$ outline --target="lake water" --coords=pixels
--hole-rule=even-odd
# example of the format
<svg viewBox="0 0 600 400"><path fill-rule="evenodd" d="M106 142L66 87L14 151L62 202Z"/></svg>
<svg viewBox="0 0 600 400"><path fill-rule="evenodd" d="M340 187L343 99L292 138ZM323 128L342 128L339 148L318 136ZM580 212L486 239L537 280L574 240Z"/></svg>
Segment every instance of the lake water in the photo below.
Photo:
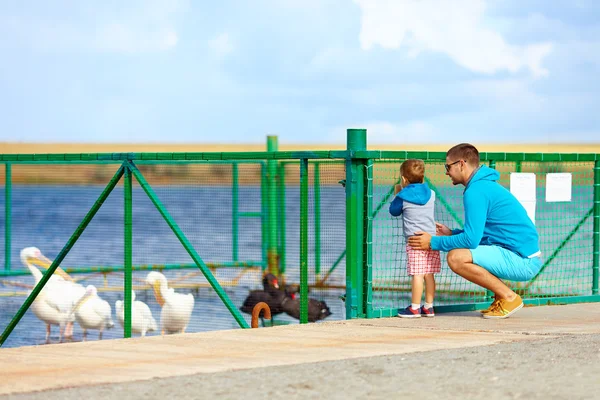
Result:
<svg viewBox="0 0 600 400"><path fill-rule="evenodd" d="M49 258L55 258L103 190L104 186L45 186L13 185L11 270L24 270L18 256L23 247L36 246ZM232 262L232 200L230 187L157 186L152 188L205 263ZM123 265L123 190L119 187L114 190L60 266L67 268ZM141 188L134 187L133 196L133 264L190 264L192 260ZM591 218L588 219L532 288L534 292L544 296L559 293L588 294L591 290ZM376 287L405 287L407 283L404 262L400 220L389 216L386 204L373 219L373 242L372 265L374 282ZM536 223L541 236L541 245L545 260L591 207L592 189L575 187L571 203L539 203ZM345 250L345 190L340 186L322 186L321 191L321 270L325 273ZM209 288L176 290L195 294L195 306L188 332L238 328L237 324L213 290ZM299 280L300 203L298 186L293 186L286 191L286 281L296 284ZM260 288L261 272L254 269L243 274L241 269L221 268L216 270L215 275L234 304L239 308L250 290ZM23 295L8 295L15 292L27 292L26 288L15 287L11 282L33 285L33 277L27 276L0 277L0 331L5 328L25 299ZM239 220L239 261L262 261L263 253L260 218L248 217ZM471 302L480 300L477 287L457 278L444 266L438 280L439 303ZM45 327L29 310L4 345L9 347L44 343ZM124 298L122 292L102 291L102 287L114 288L123 286L123 275L116 273L105 276L89 275L81 284L93 284L101 289L100 296L109 302L114 310L114 301ZM312 290L309 296L325 300L333 313L327 320L345 319L344 302L339 298L344 289ZM239 212L261 212L260 187L241 186L239 190ZM373 303L375 308L404 306L409 297L408 291L378 291ZM315 282L314 197L311 187L309 211L309 282ZM134 286L138 286L137 297L148 304L158 322L160 309L150 290L144 289L143 280L148 272L134 272ZM186 269L165 272L170 282L185 283L206 283L198 270ZM440 191L449 204L458 210L458 217L462 219L462 189L444 186ZM345 285L345 258L331 275L327 283L339 286ZM457 223L438 200L436 211L438 221L457 227ZM123 337L123 331L114 318L116 327L104 333L105 338ZM374 206L380 202L389 188L381 186L374 189ZM0 206L2 221L0 225L0 238L4 238L4 192L0 190ZM468 293L458 300L443 296L443 290ZM282 323L298 323L290 317L281 315L274 318ZM81 329L76 325L75 340L81 340ZM57 340L58 328L53 326L53 341ZM90 332L89 339L96 340L97 332ZM0 249L0 260L4 259L4 245ZM537 198L544 198L541 188Z"/></svg>

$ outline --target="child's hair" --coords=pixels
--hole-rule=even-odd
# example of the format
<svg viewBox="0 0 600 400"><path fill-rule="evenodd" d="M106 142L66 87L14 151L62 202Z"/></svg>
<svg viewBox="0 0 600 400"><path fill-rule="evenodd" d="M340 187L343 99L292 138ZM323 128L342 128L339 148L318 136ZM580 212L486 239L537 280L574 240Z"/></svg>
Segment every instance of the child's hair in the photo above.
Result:
<svg viewBox="0 0 600 400"><path fill-rule="evenodd" d="M400 171L401 175L410 183L423 183L424 179L425 169L425 165L423 160L417 159L408 159L401 164Z"/></svg>

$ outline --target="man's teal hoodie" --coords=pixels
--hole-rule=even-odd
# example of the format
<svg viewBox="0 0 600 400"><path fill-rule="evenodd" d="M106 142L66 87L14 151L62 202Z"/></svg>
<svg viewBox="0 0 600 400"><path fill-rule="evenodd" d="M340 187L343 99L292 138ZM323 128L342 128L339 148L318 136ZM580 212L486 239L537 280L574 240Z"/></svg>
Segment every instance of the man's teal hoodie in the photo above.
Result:
<svg viewBox="0 0 600 400"><path fill-rule="evenodd" d="M531 256L539 251L538 234L534 225L521 203L506 189L496 182L501 175L495 170L482 165L474 174L467 184L463 194L464 198L465 221L464 230L455 229L452 236L433 236L431 242L431 249L446 251L459 248L473 249L480 245L496 245L507 249L523 257Z"/></svg>

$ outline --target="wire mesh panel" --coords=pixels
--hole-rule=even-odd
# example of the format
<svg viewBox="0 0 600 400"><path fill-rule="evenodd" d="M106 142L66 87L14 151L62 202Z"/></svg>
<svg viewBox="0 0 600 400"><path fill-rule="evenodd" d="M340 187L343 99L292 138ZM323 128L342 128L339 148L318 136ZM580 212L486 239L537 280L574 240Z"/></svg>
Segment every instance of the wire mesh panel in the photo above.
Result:
<svg viewBox="0 0 600 400"><path fill-rule="evenodd" d="M4 271L0 288L0 328L4 329L23 303L30 290L49 265L45 260L54 258L78 228L120 165L105 165L12 165L12 181L11 266ZM86 322L76 323L80 315L74 308L77 298L84 294L88 285L92 285L101 292L109 281L108 276L91 271L102 265L122 264L123 256L123 216L122 188L117 187L109 196L85 231L80 236L61 264L69 275L56 275L40 295L8 339L5 346L17 346L45 343L48 321L53 325L50 341L59 341L59 325L67 331L62 334L69 336L69 325L74 323L73 338L81 339ZM114 323L113 316L115 294L106 292L98 295L108 303L102 303L102 312L107 314L106 320L101 324L105 328L104 337L122 337L122 333L109 329ZM72 269L89 269L88 274L74 274ZM94 300L84 308L94 304Z"/></svg>
<svg viewBox="0 0 600 400"><path fill-rule="evenodd" d="M262 163L202 163L204 164L140 165L140 171L145 177L149 171L160 171L160 175L150 175L146 180L174 222L185 236L236 307L241 306L249 290L261 288L262 271L265 266L262 237L261 190ZM145 271L136 278L142 286L158 284L148 301L151 308L162 321L161 331L175 333L237 328L238 324L203 274L146 193L135 183L133 189L133 264L156 264L170 266L160 271L161 275ZM169 176L177 177L176 182L165 178ZM232 187L235 168L236 187ZM250 323L250 315L245 315L246 321ZM160 281L164 281L164 287L160 288Z"/></svg>
<svg viewBox="0 0 600 400"><path fill-rule="evenodd" d="M593 221L592 215L593 199L593 163L585 162L524 162L520 163L499 163L497 168L502 169L501 180L502 185L509 185L511 172L536 173L536 201L535 224L539 234L543 265L539 274L529 282L511 282L510 286L525 298L561 297L592 294L592 271L593 249L592 243ZM547 179L550 174L565 172L571 174L571 200L562 202L548 201L546 195Z"/></svg>
<svg viewBox="0 0 600 400"><path fill-rule="evenodd" d="M400 166L409 153L380 159L377 151L348 161L344 155L310 153L299 155L265 153L179 155L171 154L104 155L90 162L94 155L61 155L75 162L36 162L7 157L11 164L0 172L4 184L0 193L1 231L5 246L0 246L0 259L6 260L0 274L0 328L13 334L0 337L3 346L19 346L58 341L68 335L74 340L127 337L124 288L132 285L131 334L152 335L248 327L255 294L276 288L273 324L298 323L301 300L308 301L308 321L345 319L347 310L357 316L384 316L409 303L411 287L406 268L406 240L402 231L402 218L392 217L388 210L399 176ZM548 299L595 295L593 267L599 228L593 225L593 196L600 197L600 175L594 177L594 161L507 161L506 154L492 161L487 154L484 163L500 171L500 184L509 188L511 173L536 173L536 226L540 235L543 268L529 283L507 283L527 299ZM454 186L445 174L443 154L418 152L426 158L425 181L436 195L435 220L455 229L464 225L463 186ZM441 253L442 269L436 276L436 305L472 305L490 301L492 294L454 274L447 266L446 253ZM566 201L547 201L545 192L549 173L568 172L572 178L571 197ZM40 279L48 284L25 314L28 296ZM52 277L41 276L56 258L61 264ZM297 298L306 275L307 270L308 299ZM352 191L346 185L346 165L351 165L351 183ZM354 298L347 299L349 281ZM47 340L47 324L54 326ZM346 249L347 239L357 247ZM355 228L345 226L349 219ZM305 237L309 245L300 244Z"/></svg>
<svg viewBox="0 0 600 400"><path fill-rule="evenodd" d="M490 166L498 170L501 176L499 183L509 190L511 173L522 172L532 172L536 174L536 203L535 222L540 238L543 266L539 274L529 282L505 282L526 299L550 297L592 295L592 249L593 162L490 162ZM372 216L373 236L373 309L402 308L410 303L411 284L406 271L406 240L402 232L402 217L391 217L388 211L389 205L393 197L393 186L399 182L402 159L376 161L373 165L373 179L372 183L374 211ZM462 228L464 223L463 185L453 186L445 173L442 160L426 160L425 181L436 194L435 211L435 220L452 228ZM453 273L447 266L446 253L442 252L442 272L436 275L436 305L470 304L489 301L491 294ZM545 197L547 173L566 172L572 174L572 200L565 202L548 202Z"/></svg>
<svg viewBox="0 0 600 400"><path fill-rule="evenodd" d="M261 232L264 218L262 203L263 163L253 161L245 163L161 164L140 165L140 172L153 187L154 193L173 223L178 227L237 308L241 306L249 288L260 288L265 255ZM134 178L132 201L133 286L135 298L132 319L133 334L155 334L235 328L240 327L203 275L154 203ZM35 246L41 255L37 259L54 259L77 229L120 165L17 165L13 166L12 195L12 264L2 275L0 326L3 331L22 304L35 282L34 276L19 261L22 250ZM94 299L101 299L108 308L103 338L123 337L124 263L124 194L122 179L101 205L98 211L61 262L61 267L68 272L69 289L82 297L90 284L95 288ZM44 324L33 310L42 302L36 300L4 345L12 347L45 342ZM164 325L164 301L184 298L181 307L193 312L186 316L174 315L187 320L176 329ZM82 340L84 331L99 331L98 324L87 322L74 312L71 318L75 324L72 340ZM167 284L163 293L148 276L152 269L166 278ZM141 309L147 322L145 329L138 329ZM44 273L43 263L32 263L31 268ZM59 341L56 326L48 341ZM86 300L85 309L96 302ZM50 286L41 293L51 292ZM181 308L175 303L175 311Z"/></svg>
<svg viewBox="0 0 600 400"><path fill-rule="evenodd" d="M273 162L277 176L268 176L267 161L162 162L155 160L132 163L131 216L132 311L131 330L133 335L151 335L237 328L241 325L233 314L238 313L248 326L250 317L246 304L252 293L263 289L263 277L273 266L281 282L287 281L290 292L288 308L274 319L277 324L298 322L299 284L300 181L298 163ZM105 200L100 197L119 168L129 168L116 163L91 164L65 165L21 164L13 167L11 211L12 263L2 277L0 328L4 330L21 307L37 280L72 238L76 239L45 288L15 328L5 347L46 343L45 321L54 327L47 341L119 338L125 336L126 234L127 187L121 177ZM309 322L330 318L343 319L344 265L345 242L344 187L338 182L344 178L343 162L310 163L308 213L310 264ZM44 319L37 306L51 297L53 307L57 302L57 289L71 295L60 307L62 321ZM81 224L94 206L98 210L83 230ZM269 253L273 245L276 252L276 265L270 265ZM20 265L19 258L25 248L29 252Z"/></svg>
<svg viewBox="0 0 600 400"><path fill-rule="evenodd" d="M343 302L340 298L345 289L345 191L340 181L344 179L344 164L338 161L310 161L308 167L308 264L309 304L309 320L332 320L345 319L345 311ZM284 224L284 246L280 247L281 267L285 274L286 284L297 286L300 282L300 226L301 222L300 203L300 170L298 162L283 162L281 166L284 186L283 209L278 214ZM283 320L290 321L295 320L284 316ZM318 301L325 303L319 305Z"/></svg>
<svg viewBox="0 0 600 400"><path fill-rule="evenodd" d="M402 308L410 303L411 289L411 280L407 272L406 239L403 233L402 217L392 217L389 212L389 205L394 197L394 185L400 183L400 165L405 160L381 160L373 163L373 204L375 205L373 217L373 308ZM464 217L462 207L462 189L453 186L444 175L443 162L427 161L425 167L425 181L436 195L435 210L435 220L451 227L462 227ZM458 277L449 270L445 258L445 253L441 253L442 261L442 272L436 275L436 304L451 304L464 301L471 302L484 294L481 288Z"/></svg>

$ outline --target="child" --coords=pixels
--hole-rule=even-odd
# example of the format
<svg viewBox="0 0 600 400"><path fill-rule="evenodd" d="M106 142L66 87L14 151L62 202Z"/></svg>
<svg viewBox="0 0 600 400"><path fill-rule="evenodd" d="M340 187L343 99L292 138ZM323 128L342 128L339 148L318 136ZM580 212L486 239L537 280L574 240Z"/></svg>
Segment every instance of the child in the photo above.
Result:
<svg viewBox="0 0 600 400"><path fill-rule="evenodd" d="M410 159L403 162L400 168L401 183L395 186L395 196L389 207L389 211L392 216L403 216L403 233L406 238L414 236L415 232L422 231L435 235L436 231L434 212L435 194L424 181L425 164L422 160ZM438 273L442 270L439 251L413 249L407 243L406 248L408 262L407 267L408 275L412 277L412 304L399 312L398 316L403 318L428 317L435 317L433 305L435 290L434 273ZM421 308L421 299L423 291L423 280L426 288L425 303Z"/></svg>

